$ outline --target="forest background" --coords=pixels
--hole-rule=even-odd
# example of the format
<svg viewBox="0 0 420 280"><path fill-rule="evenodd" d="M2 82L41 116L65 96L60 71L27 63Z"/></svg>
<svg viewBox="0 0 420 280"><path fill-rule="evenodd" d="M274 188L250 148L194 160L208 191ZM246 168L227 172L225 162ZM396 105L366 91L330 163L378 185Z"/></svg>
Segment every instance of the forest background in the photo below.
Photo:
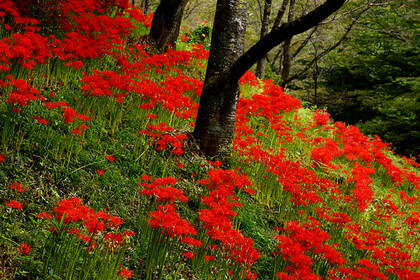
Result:
<svg viewBox="0 0 420 280"><path fill-rule="evenodd" d="M334 17L304 33L295 36L267 54L264 74L255 66L253 70L258 77L272 80L288 93L304 101L304 107L327 109L333 119L357 126L367 135L379 135L385 142L392 143L396 153L407 156L416 156L420 154L420 12L420 4L415 0L393 1L351 1L351 5L346 5ZM249 3L246 43L246 49L253 45L259 38L264 24L269 30L274 23L279 10L284 9L283 21L287 23L319 5L322 1L272 1L254 0ZM190 37L209 50L212 23L214 16L216 1L200 1L192 0L187 3L182 21L181 36ZM146 0L131 2L153 12L161 1ZM271 2L269 15L264 17L266 4Z"/></svg>

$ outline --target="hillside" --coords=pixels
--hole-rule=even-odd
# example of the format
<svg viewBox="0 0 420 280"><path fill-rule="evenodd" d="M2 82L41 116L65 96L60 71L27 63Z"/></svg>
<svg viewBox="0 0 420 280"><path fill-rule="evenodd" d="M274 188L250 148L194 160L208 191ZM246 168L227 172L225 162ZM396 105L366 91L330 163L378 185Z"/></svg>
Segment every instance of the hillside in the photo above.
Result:
<svg viewBox="0 0 420 280"><path fill-rule="evenodd" d="M123 1L71 0L69 5L37 6L35 10L26 10L25 1L0 1L0 138L0 279L324 279L420 279L420 213L418 197L420 186L420 165L415 160L398 156L376 136L366 137L355 127L331 120L327 111L304 109L299 100L286 94L270 80L258 80L250 71L242 77L233 154L229 168L222 167L221 163L203 158L191 136L198 107L208 53L199 44L191 44L183 37L176 50L161 54L150 53L145 45L138 44L138 38L147 33L152 19Z"/></svg>

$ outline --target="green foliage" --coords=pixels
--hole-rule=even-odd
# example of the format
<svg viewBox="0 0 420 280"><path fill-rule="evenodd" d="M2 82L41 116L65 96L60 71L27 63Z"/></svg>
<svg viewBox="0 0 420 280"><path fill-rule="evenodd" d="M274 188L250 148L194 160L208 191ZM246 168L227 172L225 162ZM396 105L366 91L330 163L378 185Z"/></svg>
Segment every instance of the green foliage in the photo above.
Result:
<svg viewBox="0 0 420 280"><path fill-rule="evenodd" d="M396 152L407 156L420 154L420 140L418 131L420 131L420 112L419 108L420 92L420 40L418 35L420 28L419 14L420 8L417 1L392 1L389 5L375 6L364 16L360 27L353 31L348 39L332 54L327 58L334 65L325 75L323 84L329 92L322 96L321 106L326 106L335 120L358 125L364 133L378 135L385 140L392 143L395 148Z"/></svg>

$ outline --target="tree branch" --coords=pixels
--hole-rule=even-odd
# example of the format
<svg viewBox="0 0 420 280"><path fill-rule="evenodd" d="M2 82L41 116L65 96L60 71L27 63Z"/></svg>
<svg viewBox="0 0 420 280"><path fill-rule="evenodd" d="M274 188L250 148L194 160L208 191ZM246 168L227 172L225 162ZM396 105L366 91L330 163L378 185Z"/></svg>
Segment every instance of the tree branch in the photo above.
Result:
<svg viewBox="0 0 420 280"><path fill-rule="evenodd" d="M308 65L303 69L297 73L282 82L282 86L286 85L289 82L295 79L304 73L309 70L312 65L321 58L336 48L342 43L349 33L355 24L364 12L366 12L369 8L367 7L362 11L354 18L352 22L346 30L346 31L343 35L336 43L325 50L318 55L314 57Z"/></svg>
<svg viewBox="0 0 420 280"><path fill-rule="evenodd" d="M288 5L290 0L283 0L282 4L279 10L278 11L277 15L274 22L272 29L273 30L279 27L287 6Z"/></svg>
<svg viewBox="0 0 420 280"><path fill-rule="evenodd" d="M299 18L287 24L284 24L274 29L261 39L246 52L238 58L229 70L229 76L235 80L239 80L241 76L257 62L259 58L267 53L276 46L288 39L292 38L294 35L302 33L317 25L339 9L347 0L327 0L326 2L306 15Z"/></svg>

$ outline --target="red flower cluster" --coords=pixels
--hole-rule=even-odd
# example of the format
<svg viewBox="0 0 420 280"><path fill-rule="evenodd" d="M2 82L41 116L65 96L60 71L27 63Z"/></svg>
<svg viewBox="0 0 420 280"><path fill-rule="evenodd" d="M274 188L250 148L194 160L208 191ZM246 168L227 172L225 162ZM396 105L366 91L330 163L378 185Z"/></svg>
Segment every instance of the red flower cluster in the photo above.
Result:
<svg viewBox="0 0 420 280"><path fill-rule="evenodd" d="M61 200L58 204L54 209L54 215L57 221L60 221L63 217L66 224L77 222L86 227L87 231L91 233L96 233L104 231L108 226L118 228L123 222L117 217L110 216L104 212L100 211L96 212L94 210L82 205L82 200L75 197L67 200Z"/></svg>
<svg viewBox="0 0 420 280"><path fill-rule="evenodd" d="M128 270L124 268L121 268L121 271L117 274L119 275L126 279L130 278L133 274L134 276L134 272Z"/></svg>
<svg viewBox="0 0 420 280"><path fill-rule="evenodd" d="M253 248L254 241L246 237L239 231L233 228L231 218L237 215L233 208L241 206L234 194L235 190L243 188L252 184L246 176L238 174L231 170L214 169L207 172L208 178L200 181L199 183L207 186L210 191L209 195L202 197L203 203L207 205L210 209L204 209L199 212L199 220L204 223L203 227L207 230L207 233L212 240L223 243L223 250L227 253L227 257L234 261L243 265L248 268L257 261L260 256L259 251Z"/></svg>
<svg viewBox="0 0 420 280"><path fill-rule="evenodd" d="M301 225L297 222L288 222L284 229L279 229L287 232L289 236L279 235L275 237L280 242L278 246L279 250L278 254L291 263L285 270L289 272L293 278L291 279L320 279L316 274L312 272L311 266L313 265L315 259L308 256L309 252L320 258L327 260L332 266L342 265L346 263L346 262L342 255L325 242L330 239L329 235L319 227L321 225L315 219L311 218L309 223L304 223ZM277 275L281 280L285 273L278 273Z"/></svg>
<svg viewBox="0 0 420 280"><path fill-rule="evenodd" d="M255 86L260 87L258 80L252 72L248 71L240 78L240 84L243 85L248 84L252 86Z"/></svg>
<svg viewBox="0 0 420 280"><path fill-rule="evenodd" d="M163 230L168 236L177 238L182 242L198 247L202 246L202 242L189 236L195 236L198 232L189 222L180 217L180 216L176 211L176 205L173 203L177 201L185 202L189 199L184 195L182 191L172 186L178 182L175 178L171 177L158 178L154 179L149 176L143 175L141 179L143 182L138 184L145 188L139 191L141 194L154 197L157 202L163 202L169 204L158 205L156 206L157 210L148 214L150 216L149 225L154 228ZM151 183L144 183L147 181L151 181Z"/></svg>
<svg viewBox="0 0 420 280"><path fill-rule="evenodd" d="M172 135L165 133L160 132L170 132L175 130L172 127L168 126L164 123L159 123L159 125L150 125L145 129L140 130L140 133L150 136L155 142L151 143L151 145L155 146L156 150L160 151L169 150L170 154L181 155L184 153L183 148L184 146L183 141L188 137L184 134Z"/></svg>
<svg viewBox="0 0 420 280"><path fill-rule="evenodd" d="M316 126L322 125L326 125L327 124L329 120L330 114L328 114L325 110L321 110L317 109L314 113L314 116L313 116L315 123Z"/></svg>
<svg viewBox="0 0 420 280"><path fill-rule="evenodd" d="M14 189L16 192L20 192L21 193L27 190L27 189L22 187L21 183L17 182L16 183L12 183L12 187L11 185L10 189Z"/></svg>
<svg viewBox="0 0 420 280"><path fill-rule="evenodd" d="M31 250L31 246L29 246L25 243L21 244L20 245L19 252L24 255L25 255L29 254Z"/></svg>
<svg viewBox="0 0 420 280"><path fill-rule="evenodd" d="M13 200L12 200L8 203L6 203L7 206L11 208L14 208L18 210L22 210L24 206L25 205L22 205L19 201Z"/></svg>
<svg viewBox="0 0 420 280"><path fill-rule="evenodd" d="M158 202L173 202L178 201L187 202L188 198L184 195L182 191L172 186L172 185L176 185L177 181L174 177L158 178L154 179L143 176L142 179L146 181L147 180L152 180L152 182L148 184L149 183L140 183L138 184L146 189L139 190L140 194L149 196L153 196Z"/></svg>

